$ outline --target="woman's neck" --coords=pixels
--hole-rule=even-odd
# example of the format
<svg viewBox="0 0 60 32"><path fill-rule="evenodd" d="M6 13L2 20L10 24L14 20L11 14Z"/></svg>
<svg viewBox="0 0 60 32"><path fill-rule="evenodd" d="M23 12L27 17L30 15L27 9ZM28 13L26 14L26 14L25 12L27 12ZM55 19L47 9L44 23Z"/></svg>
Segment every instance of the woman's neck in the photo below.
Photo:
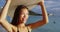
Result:
<svg viewBox="0 0 60 32"><path fill-rule="evenodd" d="M25 27L25 25L26 24L22 23L17 26L19 27Z"/></svg>

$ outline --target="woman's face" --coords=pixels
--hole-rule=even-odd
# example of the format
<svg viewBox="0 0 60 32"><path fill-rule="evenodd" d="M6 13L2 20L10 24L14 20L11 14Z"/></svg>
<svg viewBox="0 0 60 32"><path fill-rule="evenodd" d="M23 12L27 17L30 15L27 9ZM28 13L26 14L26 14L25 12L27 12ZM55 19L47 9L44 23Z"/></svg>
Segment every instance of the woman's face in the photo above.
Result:
<svg viewBox="0 0 60 32"><path fill-rule="evenodd" d="M26 23L26 22L28 18L28 13L29 15L28 10L29 9L24 8L22 9L21 10L20 14L19 19L22 23Z"/></svg>

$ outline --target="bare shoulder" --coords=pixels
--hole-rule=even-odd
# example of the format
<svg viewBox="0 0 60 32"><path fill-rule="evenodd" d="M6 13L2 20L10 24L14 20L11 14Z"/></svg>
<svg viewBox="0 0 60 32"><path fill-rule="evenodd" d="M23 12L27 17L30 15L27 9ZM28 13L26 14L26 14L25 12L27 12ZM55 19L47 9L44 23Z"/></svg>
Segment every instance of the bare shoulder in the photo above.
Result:
<svg viewBox="0 0 60 32"><path fill-rule="evenodd" d="M13 29L17 29L17 27L11 24L10 24Z"/></svg>
<svg viewBox="0 0 60 32"><path fill-rule="evenodd" d="M11 27L16 28L17 28L17 27L11 24L10 23Z"/></svg>
<svg viewBox="0 0 60 32"><path fill-rule="evenodd" d="M12 30L16 31L17 27L11 24L12 23L8 23L6 24L10 24L6 26L10 26ZM7 20L6 21L7 23Z"/></svg>
<svg viewBox="0 0 60 32"><path fill-rule="evenodd" d="M12 31L17 32L17 27L11 24L10 24L12 28Z"/></svg>

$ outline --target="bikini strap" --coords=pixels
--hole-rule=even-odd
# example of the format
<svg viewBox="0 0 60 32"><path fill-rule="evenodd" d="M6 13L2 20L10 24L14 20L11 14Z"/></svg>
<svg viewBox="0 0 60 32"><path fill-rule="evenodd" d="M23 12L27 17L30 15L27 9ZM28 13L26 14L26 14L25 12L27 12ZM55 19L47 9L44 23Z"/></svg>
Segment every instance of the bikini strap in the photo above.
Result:
<svg viewBox="0 0 60 32"><path fill-rule="evenodd" d="M27 25L28 32L31 32L32 29L28 26Z"/></svg>
<svg viewBox="0 0 60 32"><path fill-rule="evenodd" d="M29 28L27 26L28 32L29 32Z"/></svg>

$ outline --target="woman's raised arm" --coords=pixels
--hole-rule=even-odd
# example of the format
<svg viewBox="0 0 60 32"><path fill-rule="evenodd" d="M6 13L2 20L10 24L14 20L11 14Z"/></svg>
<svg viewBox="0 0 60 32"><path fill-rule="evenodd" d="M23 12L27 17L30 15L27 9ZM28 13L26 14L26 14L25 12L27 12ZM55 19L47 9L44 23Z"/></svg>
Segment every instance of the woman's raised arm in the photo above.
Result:
<svg viewBox="0 0 60 32"><path fill-rule="evenodd" d="M8 21L6 19L7 14L9 6L11 2L11 0L6 0L6 3L2 11L1 10L0 19L0 23L8 32L12 32L12 27L10 23L8 23Z"/></svg>
<svg viewBox="0 0 60 32"><path fill-rule="evenodd" d="M41 6L41 7L43 19L38 21L35 23L29 24L28 26L32 29L39 27L47 23L48 23L48 17L46 9L44 4L44 0L41 0L43 1L37 4Z"/></svg>
<svg viewBox="0 0 60 32"><path fill-rule="evenodd" d="M0 14L0 21L6 18L9 6L11 2L11 0L6 0L6 2Z"/></svg>

